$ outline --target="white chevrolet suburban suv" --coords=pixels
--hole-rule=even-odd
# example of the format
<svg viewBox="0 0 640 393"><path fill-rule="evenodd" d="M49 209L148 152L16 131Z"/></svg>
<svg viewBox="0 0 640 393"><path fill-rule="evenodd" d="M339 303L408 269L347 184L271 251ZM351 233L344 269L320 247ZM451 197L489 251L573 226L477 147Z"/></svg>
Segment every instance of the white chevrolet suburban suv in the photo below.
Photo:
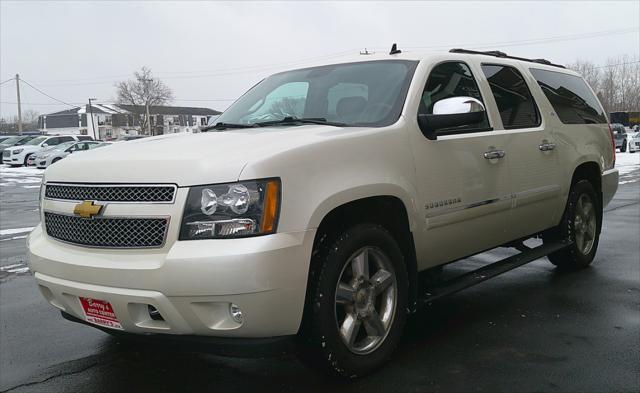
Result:
<svg viewBox="0 0 640 393"><path fill-rule="evenodd" d="M168 135L109 146L86 155L73 155L46 170L41 189L41 222L28 237L29 262L42 295L68 319L126 337L196 343L231 355L292 342L303 358L348 378L368 373L388 359L400 339L407 315L439 298L546 255L560 270L586 267L595 258L604 208L617 190L618 172L614 167L615 149L605 113L593 92L578 74L543 60L512 58L501 52L452 51L438 55L418 55L394 50L388 55L361 56L357 60L278 73L263 80L234 103L205 132ZM440 273L443 265L497 247L513 247L520 253L446 281ZM522 243L536 237L536 247Z"/></svg>

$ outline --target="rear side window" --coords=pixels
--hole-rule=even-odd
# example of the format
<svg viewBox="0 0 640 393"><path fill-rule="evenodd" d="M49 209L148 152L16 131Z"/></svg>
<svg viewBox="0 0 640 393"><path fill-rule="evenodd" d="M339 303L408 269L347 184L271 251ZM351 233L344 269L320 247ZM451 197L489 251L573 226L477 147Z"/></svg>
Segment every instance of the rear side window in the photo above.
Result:
<svg viewBox="0 0 640 393"><path fill-rule="evenodd" d="M535 127L540 125L540 115L538 109L530 91L524 79L518 70L510 66L483 64L482 69L489 83L499 111L505 129L511 129Z"/></svg>
<svg viewBox="0 0 640 393"><path fill-rule="evenodd" d="M424 114L433 114L433 108L435 103L443 99L462 96L475 98L483 102L477 83L469 68L465 63L459 62L445 62L434 67L430 74L424 89L420 104L419 113ZM484 118L480 123L468 126L436 130L439 131L463 132L482 131L487 130L489 125L486 112Z"/></svg>
<svg viewBox="0 0 640 393"><path fill-rule="evenodd" d="M582 78L572 75L551 71L536 69L530 69L532 74L542 89L545 95L549 100L555 111L562 123L567 124L594 124L607 123L607 119L599 102Z"/></svg>
<svg viewBox="0 0 640 393"><path fill-rule="evenodd" d="M94 139L90 136L79 136L77 137L79 141L85 141L92 140Z"/></svg>
<svg viewBox="0 0 640 393"><path fill-rule="evenodd" d="M59 142L57 143L61 143L73 141L76 140L72 137L68 136L61 136L63 137L59 137Z"/></svg>

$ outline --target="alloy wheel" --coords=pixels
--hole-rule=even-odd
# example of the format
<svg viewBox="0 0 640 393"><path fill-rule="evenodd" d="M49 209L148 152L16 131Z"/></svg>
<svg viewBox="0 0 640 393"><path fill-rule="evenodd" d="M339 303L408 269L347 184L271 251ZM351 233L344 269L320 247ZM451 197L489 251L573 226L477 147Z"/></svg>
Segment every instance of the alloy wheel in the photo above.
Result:
<svg viewBox="0 0 640 393"><path fill-rule="evenodd" d="M576 206L574 222L575 238L577 249L584 255L588 255L594 245L596 234L596 225L597 221L596 214L596 210L593 202L587 194L582 194L578 199Z"/></svg>
<svg viewBox="0 0 640 393"><path fill-rule="evenodd" d="M368 354L377 349L384 341L392 325L397 301L397 282L394 268L389 258L379 248L366 246L355 252L342 269L335 294L335 315L340 338L348 349L355 354Z"/></svg>

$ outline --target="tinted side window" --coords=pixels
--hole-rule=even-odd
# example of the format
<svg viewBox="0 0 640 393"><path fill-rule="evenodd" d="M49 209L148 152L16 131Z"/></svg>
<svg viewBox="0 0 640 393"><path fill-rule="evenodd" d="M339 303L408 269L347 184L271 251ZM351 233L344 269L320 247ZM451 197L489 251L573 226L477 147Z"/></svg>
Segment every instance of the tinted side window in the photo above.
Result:
<svg viewBox="0 0 640 393"><path fill-rule="evenodd" d="M593 124L608 123L604 112L599 102L590 90L582 78L572 75L551 71L536 69L530 69L532 74L542 89L545 95L549 100L555 111L562 123L567 124Z"/></svg>
<svg viewBox="0 0 640 393"><path fill-rule="evenodd" d="M421 98L419 113L424 114L433 114L433 108L435 103L443 99L462 96L475 98L483 102L478 86L469 68L466 64L459 62L447 62L438 65L431 71ZM485 113L484 119L480 123L468 126L458 127L454 129L441 129L436 131L470 131L484 129L488 128L488 120Z"/></svg>
<svg viewBox="0 0 640 393"><path fill-rule="evenodd" d="M60 142L60 138L56 137L54 137L46 140L45 143L49 146L54 146L59 144Z"/></svg>
<svg viewBox="0 0 640 393"><path fill-rule="evenodd" d="M518 70L512 67L500 65L493 65L483 64L482 69L489 83L497 105L505 129L528 128L540 125L540 115L535 102L527 85L524 79Z"/></svg>
<svg viewBox="0 0 640 393"><path fill-rule="evenodd" d="M74 141L74 138L69 136L61 136L63 137L59 137L59 142L57 143L62 143L67 142Z"/></svg>
<svg viewBox="0 0 640 393"><path fill-rule="evenodd" d="M93 138L89 136L78 136L78 140L81 141L89 140L93 140Z"/></svg>

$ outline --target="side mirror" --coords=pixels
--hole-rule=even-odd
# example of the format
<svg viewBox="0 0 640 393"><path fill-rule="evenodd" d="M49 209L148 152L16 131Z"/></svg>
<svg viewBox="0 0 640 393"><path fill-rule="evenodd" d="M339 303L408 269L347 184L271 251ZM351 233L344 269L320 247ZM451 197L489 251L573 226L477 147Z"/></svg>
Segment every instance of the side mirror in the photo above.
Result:
<svg viewBox="0 0 640 393"><path fill-rule="evenodd" d="M451 97L435 102L433 109L433 114L418 114L418 124L424 136L430 140L437 140L437 129L465 126L478 123L483 120L485 112L485 106L478 100L471 97Z"/></svg>
<svg viewBox="0 0 640 393"><path fill-rule="evenodd" d="M49 145L47 143L43 143L42 146L44 148L48 147Z"/></svg>

